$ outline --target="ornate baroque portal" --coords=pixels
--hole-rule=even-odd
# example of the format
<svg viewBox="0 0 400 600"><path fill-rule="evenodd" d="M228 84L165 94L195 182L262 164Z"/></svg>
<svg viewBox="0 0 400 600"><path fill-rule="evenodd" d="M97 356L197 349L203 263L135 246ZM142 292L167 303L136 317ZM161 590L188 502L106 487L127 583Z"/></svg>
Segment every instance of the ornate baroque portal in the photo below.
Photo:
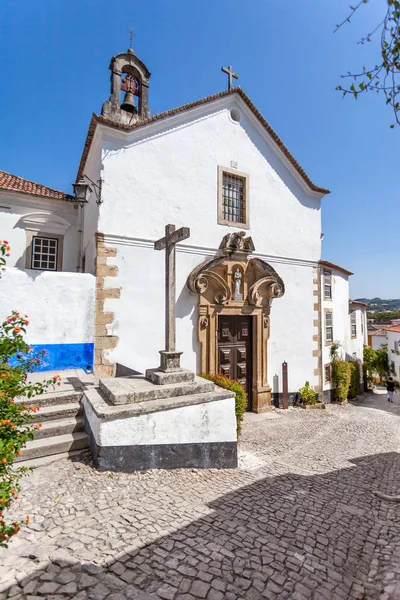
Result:
<svg viewBox="0 0 400 600"><path fill-rule="evenodd" d="M267 381L268 342L270 326L270 311L272 300L283 296L285 290L283 282L274 269L262 259L252 257L254 247L251 237L245 238L245 231L229 233L223 238L217 257L207 259L191 272L187 280L188 290L198 295L198 338L200 343L201 363L201 373L217 374L218 370L218 318L222 316L252 316L252 364L251 407L254 412L264 412L271 406L271 388Z"/></svg>

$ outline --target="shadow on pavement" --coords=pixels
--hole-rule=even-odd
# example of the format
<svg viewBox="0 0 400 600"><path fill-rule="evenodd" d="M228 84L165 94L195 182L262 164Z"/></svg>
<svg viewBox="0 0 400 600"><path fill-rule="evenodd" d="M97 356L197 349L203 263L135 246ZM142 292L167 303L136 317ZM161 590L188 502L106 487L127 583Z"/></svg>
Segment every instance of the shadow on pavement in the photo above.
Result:
<svg viewBox="0 0 400 600"><path fill-rule="evenodd" d="M278 598L305 599L384 599L400 597L400 506L380 500L372 495L375 488L390 495L399 492L400 455L395 452L354 459L352 467L320 475L304 476L290 474L262 479L220 497L208 505L209 513L171 534L132 552L128 547L114 557L110 563L100 566L89 563L82 564L71 557L52 557L47 561L36 556L36 571L4 592L2 597L15 600L43 598L58 600L63 598L109 600L161 598L165 600L190 600L194 599L221 600ZM380 595L382 586L386 586L386 594Z"/></svg>

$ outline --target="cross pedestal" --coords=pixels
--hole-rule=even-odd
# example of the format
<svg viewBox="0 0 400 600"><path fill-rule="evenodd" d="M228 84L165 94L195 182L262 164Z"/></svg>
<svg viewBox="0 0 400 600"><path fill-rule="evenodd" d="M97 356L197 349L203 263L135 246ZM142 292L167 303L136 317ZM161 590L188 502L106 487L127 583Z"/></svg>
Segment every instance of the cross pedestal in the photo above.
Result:
<svg viewBox="0 0 400 600"><path fill-rule="evenodd" d="M182 353L176 350L176 311L175 307L176 287L176 244L190 237L190 228L184 227L176 230L174 225L170 224L165 227L165 236L154 243L155 250L165 250L165 350L160 351L160 367L157 369L146 370L146 377L154 383L160 384L175 383L186 381L192 381L194 378L194 373L184 370L180 366L180 357Z"/></svg>

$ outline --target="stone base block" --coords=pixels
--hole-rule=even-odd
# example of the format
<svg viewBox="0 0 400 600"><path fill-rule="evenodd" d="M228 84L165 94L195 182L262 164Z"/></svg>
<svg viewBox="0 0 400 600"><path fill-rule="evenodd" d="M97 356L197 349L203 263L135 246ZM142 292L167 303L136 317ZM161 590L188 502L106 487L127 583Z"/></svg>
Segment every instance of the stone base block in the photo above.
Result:
<svg viewBox="0 0 400 600"><path fill-rule="evenodd" d="M203 378L195 376L191 377L192 373L188 371L189 376L187 381L177 383L164 381L163 385L157 385L141 375L135 376L106 379L101 379L99 383L99 388L103 396L113 405L121 405L125 404L146 402L163 398L169 398L209 392L213 392L215 388L213 383Z"/></svg>
<svg viewBox="0 0 400 600"><path fill-rule="evenodd" d="M97 467L101 470L128 472L140 471L155 468L171 469L178 468L237 468L237 443L235 405L235 394L212 385L211 391L120 405L111 405L97 389L90 389L86 391L82 401L85 413L85 428L89 437L92 457Z"/></svg>
<svg viewBox="0 0 400 600"><path fill-rule="evenodd" d="M228 442L157 445L117 446L98 446L92 433L88 431L90 442L91 455L97 468L101 471L109 471L129 473L154 469L207 468L228 469L237 467L237 442Z"/></svg>
<svg viewBox="0 0 400 600"><path fill-rule="evenodd" d="M191 371L183 369L176 371L171 372L165 371L158 369L147 369L146 372L146 378L153 383L157 385L164 385L181 383L186 382L191 382L195 379L195 374Z"/></svg>

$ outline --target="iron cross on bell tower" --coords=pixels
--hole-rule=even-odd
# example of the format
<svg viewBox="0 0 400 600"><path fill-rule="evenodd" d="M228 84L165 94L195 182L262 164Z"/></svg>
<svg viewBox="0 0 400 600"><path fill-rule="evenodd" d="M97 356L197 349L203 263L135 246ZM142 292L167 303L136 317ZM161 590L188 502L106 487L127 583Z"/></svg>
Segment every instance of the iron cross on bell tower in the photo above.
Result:
<svg viewBox="0 0 400 600"><path fill-rule="evenodd" d="M228 90L231 90L232 88L232 78L237 79L235 80L239 79L239 75L233 72L232 66L227 67L229 68L223 67L220 70L228 75Z"/></svg>

